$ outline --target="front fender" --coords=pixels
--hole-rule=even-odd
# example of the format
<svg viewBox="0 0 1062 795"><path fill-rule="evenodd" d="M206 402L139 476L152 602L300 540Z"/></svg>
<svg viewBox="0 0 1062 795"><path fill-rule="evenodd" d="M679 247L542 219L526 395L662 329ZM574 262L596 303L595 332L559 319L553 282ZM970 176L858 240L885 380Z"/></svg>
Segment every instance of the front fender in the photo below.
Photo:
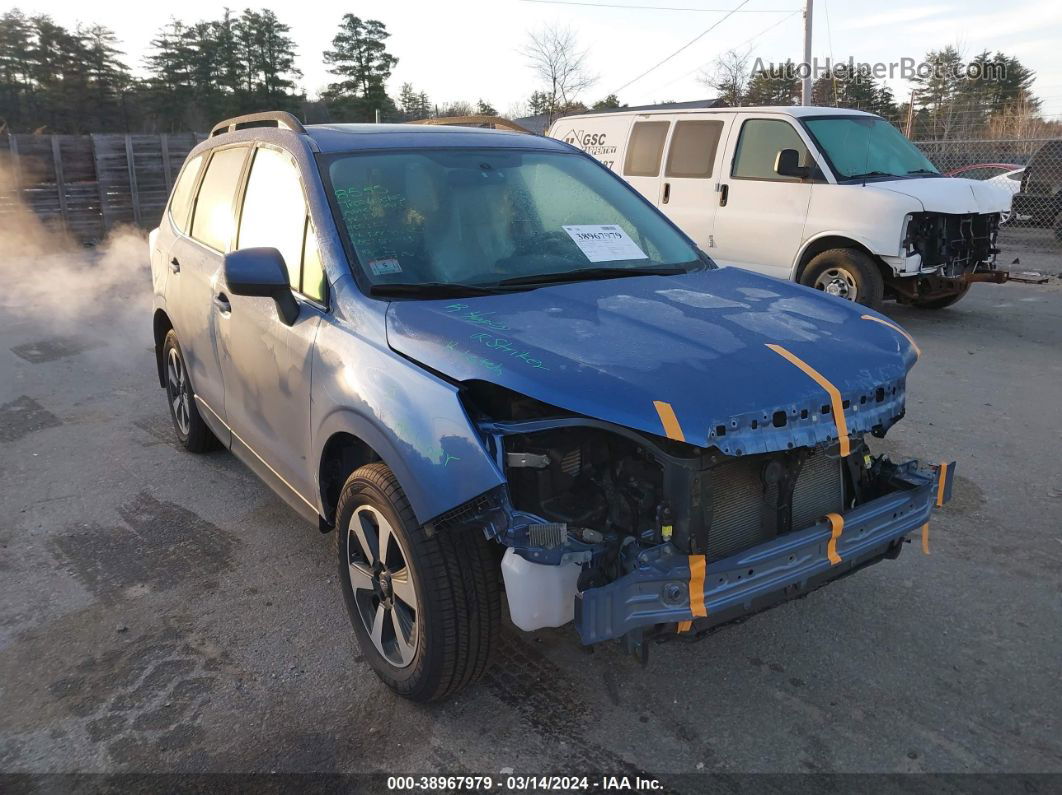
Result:
<svg viewBox="0 0 1062 795"><path fill-rule="evenodd" d="M313 367L314 401L311 417L315 463L319 464L327 441L336 433L349 433L364 442L383 460L399 480L419 523L423 523L500 485L504 479L462 407L457 388L385 348L379 348L333 323L325 323L319 332Z"/></svg>

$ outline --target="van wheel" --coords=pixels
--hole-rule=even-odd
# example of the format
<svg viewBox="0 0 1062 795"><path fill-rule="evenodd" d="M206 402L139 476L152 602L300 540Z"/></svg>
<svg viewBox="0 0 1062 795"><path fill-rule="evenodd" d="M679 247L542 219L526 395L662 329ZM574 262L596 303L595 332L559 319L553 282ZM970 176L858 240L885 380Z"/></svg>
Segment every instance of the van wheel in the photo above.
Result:
<svg viewBox="0 0 1062 795"><path fill-rule="evenodd" d="M910 304L916 308L933 310L946 308L956 303L966 295L970 289L970 285L966 284L959 291L951 294L924 299L913 299Z"/></svg>
<svg viewBox="0 0 1062 795"><path fill-rule="evenodd" d="M196 405L185 360L175 332L171 329L164 340L163 359L165 370L166 391L171 418L179 442L187 450L194 453L202 453L218 448L220 443L203 420Z"/></svg>
<svg viewBox="0 0 1062 795"><path fill-rule="evenodd" d="M810 261L800 277L800 283L818 289L830 294L874 308L880 307L884 292L884 282L880 271L874 261L865 253L857 249L838 248L821 252Z"/></svg>
<svg viewBox="0 0 1062 795"><path fill-rule="evenodd" d="M420 702L443 700L477 679L486 669L499 630L501 611L499 569L489 543L477 528L442 529L429 537L417 523L412 510L392 471L380 462L358 468L345 483L337 507L335 540L342 593L362 653L382 681L401 696Z"/></svg>

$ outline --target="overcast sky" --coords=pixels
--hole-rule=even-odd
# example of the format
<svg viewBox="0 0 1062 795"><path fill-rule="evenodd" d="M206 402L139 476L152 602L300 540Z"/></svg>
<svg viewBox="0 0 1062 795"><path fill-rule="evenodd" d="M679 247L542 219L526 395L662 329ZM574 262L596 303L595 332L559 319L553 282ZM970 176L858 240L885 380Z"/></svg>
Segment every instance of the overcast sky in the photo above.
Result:
<svg viewBox="0 0 1062 795"><path fill-rule="evenodd" d="M392 34L387 46L400 59L389 84L392 95L407 80L439 102L483 97L503 112L529 95L535 83L519 51L527 32L551 21L572 27L589 53L588 64L598 80L583 98L588 103L612 93L719 21L739 0L581 0L595 6L512 0L362 0L347 4L322 4L291 0L245 4L271 8L293 30L305 89L313 95L331 80L319 54L328 47L343 12L381 20ZM954 44L969 57L985 48L1015 55L1039 74L1033 88L1053 117L1062 119L1062 0L1033 0L1003 3L998 0L914 1L908 0L815 0L813 53L820 58L891 62L907 57L921 60L927 50ZM742 9L671 60L619 92L621 101L631 104L699 98L712 95L697 79L700 69L725 50L738 47L767 62L801 59L803 0L750 0ZM179 4L117 2L113 0L40 0L20 6L25 13L49 13L58 23L99 22L115 30L127 54L127 62L138 72L150 40L172 14L188 22L219 17L223 3L204 0L184 0ZM596 4L655 6L655 10L607 7ZM892 85L898 96L907 93L906 85L897 79ZM714 11L665 10L661 7L718 9Z"/></svg>

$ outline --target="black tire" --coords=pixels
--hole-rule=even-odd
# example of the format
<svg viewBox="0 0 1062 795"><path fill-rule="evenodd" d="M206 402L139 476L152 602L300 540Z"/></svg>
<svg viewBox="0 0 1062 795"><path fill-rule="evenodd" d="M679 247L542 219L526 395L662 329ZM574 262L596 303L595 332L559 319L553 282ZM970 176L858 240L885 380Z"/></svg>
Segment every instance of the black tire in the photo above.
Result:
<svg viewBox="0 0 1062 795"><path fill-rule="evenodd" d="M800 283L873 308L880 308L884 293L884 281L880 270L872 258L863 251L849 248L837 248L821 252L810 261L799 279ZM828 288L827 282L837 288L835 292Z"/></svg>
<svg viewBox="0 0 1062 795"><path fill-rule="evenodd" d="M960 300L969 292L970 285L966 284L958 292L926 299L913 299L910 304L918 309L936 310L948 307L956 303Z"/></svg>
<svg viewBox="0 0 1062 795"><path fill-rule="evenodd" d="M220 443L203 420L196 405L187 367L176 333L171 329L165 337L163 348L163 364L166 386L167 402L172 423L179 442L188 451L194 453L203 453L219 448ZM173 356L179 365L178 383L174 382L175 373L171 369ZM175 401L179 393L181 397L180 410L175 405Z"/></svg>
<svg viewBox="0 0 1062 795"><path fill-rule="evenodd" d="M486 669L500 629L501 609L499 567L490 543L477 528L437 530L430 538L420 527L398 481L386 465L374 462L357 470L346 480L337 507L334 542L339 568L339 579L348 613L363 655L383 682L400 696L422 703L446 699L479 678ZM382 517L395 537L383 559L387 585L382 570L371 578L371 590L366 587L365 573L354 572L354 566L374 570L352 525L352 520L362 528L362 539L369 539L373 531L363 523L379 522ZM380 609L385 613L380 625L393 620L389 633L390 645L385 640L379 649L372 637L369 614L375 619ZM411 576L416 607L411 611L392 584ZM415 649L404 662L386 657L402 657L402 650ZM404 629L401 646L398 639L400 624ZM402 578L396 564L408 570ZM361 586L355 596L354 578Z"/></svg>

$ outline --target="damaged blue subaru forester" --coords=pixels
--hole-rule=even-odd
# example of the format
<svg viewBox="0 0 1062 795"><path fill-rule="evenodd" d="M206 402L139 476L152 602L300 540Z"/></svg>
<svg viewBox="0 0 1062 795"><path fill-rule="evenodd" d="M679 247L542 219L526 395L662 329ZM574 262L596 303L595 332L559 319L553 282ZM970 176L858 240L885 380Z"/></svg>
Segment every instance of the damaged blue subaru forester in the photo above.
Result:
<svg viewBox="0 0 1062 795"><path fill-rule="evenodd" d="M592 158L557 140L495 130L389 125L303 125L289 113L271 112L225 120L188 155L150 244L157 365L178 438L189 451L228 447L302 515L334 533L343 597L364 656L386 684L405 697L425 701L447 697L482 674L498 636L504 601L515 626L529 630L572 623L584 645L617 638L638 656L654 641L698 635L897 553L908 536L926 528L932 508L948 499L954 466L897 463L869 454L864 435L882 436L903 416L905 378L919 351L905 331L872 310L805 288L732 268L720 269L653 206Z"/></svg>

